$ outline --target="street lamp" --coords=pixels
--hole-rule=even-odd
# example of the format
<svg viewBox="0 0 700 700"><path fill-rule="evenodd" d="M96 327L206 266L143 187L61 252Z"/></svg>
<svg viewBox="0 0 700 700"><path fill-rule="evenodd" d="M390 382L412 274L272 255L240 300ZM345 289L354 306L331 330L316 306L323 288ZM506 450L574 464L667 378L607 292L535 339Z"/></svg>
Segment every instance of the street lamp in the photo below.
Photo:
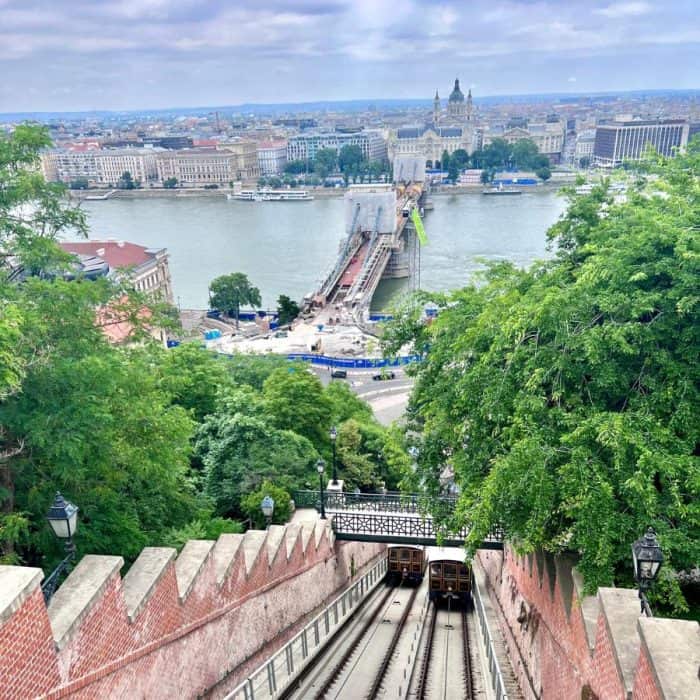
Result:
<svg viewBox="0 0 700 700"><path fill-rule="evenodd" d="M632 549L634 572L634 578L638 585L641 610L648 618L653 616L647 600L646 594L657 577L663 560L663 554L653 528L649 527L643 537L634 542Z"/></svg>
<svg viewBox="0 0 700 700"><path fill-rule="evenodd" d="M337 429L334 425L330 430L329 436L332 444L332 457L333 477L332 482L334 486L337 486L338 479L337 478L336 450Z"/></svg>
<svg viewBox="0 0 700 700"><path fill-rule="evenodd" d="M320 519L326 519L325 508L325 500L323 482L323 476L325 469L325 462L321 459L319 459L316 464L317 471L319 475L320 500L321 508L321 512Z"/></svg>
<svg viewBox="0 0 700 700"><path fill-rule="evenodd" d="M76 549L72 539L77 529L77 519L78 507L63 498L60 492L56 492L54 500L47 514L47 520L57 538L63 541L66 555L41 586L45 601L47 604L54 593L61 575L69 569L72 562L75 558Z"/></svg>
<svg viewBox="0 0 700 700"><path fill-rule="evenodd" d="M261 509L264 516L266 520L266 528L269 528L270 523L272 519L274 508L275 503L273 498L267 495L262 499L261 505Z"/></svg>

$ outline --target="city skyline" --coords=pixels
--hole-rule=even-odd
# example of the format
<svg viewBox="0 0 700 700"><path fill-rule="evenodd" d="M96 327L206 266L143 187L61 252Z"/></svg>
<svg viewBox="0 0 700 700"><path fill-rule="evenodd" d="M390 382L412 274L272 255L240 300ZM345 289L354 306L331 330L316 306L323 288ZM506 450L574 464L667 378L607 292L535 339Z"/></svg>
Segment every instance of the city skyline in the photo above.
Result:
<svg viewBox="0 0 700 700"><path fill-rule="evenodd" d="M609 92L623 90L693 89L699 86L693 69L700 61L700 36L692 2L656 3L638 1L606 2L476 2L467 7L452 1L437 4L423 0L412 0L399 5L368 0L304 0L292 3L273 0L262 5L245 0L232 7L219 0L200 2L181 0L174 6L164 0L123 0L98 4L84 0L44 2L0 0L0 113L160 109L214 105L294 103L367 99L413 99L444 90L456 75L478 95Z"/></svg>

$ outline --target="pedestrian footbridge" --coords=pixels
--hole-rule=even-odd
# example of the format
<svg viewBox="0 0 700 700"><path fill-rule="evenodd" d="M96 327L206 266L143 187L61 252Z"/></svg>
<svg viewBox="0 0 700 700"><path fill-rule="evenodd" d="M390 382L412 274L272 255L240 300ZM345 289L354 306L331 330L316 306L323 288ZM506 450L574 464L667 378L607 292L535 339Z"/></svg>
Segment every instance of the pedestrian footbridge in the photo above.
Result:
<svg viewBox="0 0 700 700"><path fill-rule="evenodd" d="M435 521L433 514L448 515L454 511L456 499L452 497L432 498L423 495L394 493L378 494L347 494L339 492L324 492L322 505L320 491L296 491L293 496L297 508L314 508L326 514L331 520L336 539L345 540L423 545L463 546L469 532L468 528L453 530L442 524L442 517ZM503 533L498 529L487 536L479 547L483 549L503 549Z"/></svg>

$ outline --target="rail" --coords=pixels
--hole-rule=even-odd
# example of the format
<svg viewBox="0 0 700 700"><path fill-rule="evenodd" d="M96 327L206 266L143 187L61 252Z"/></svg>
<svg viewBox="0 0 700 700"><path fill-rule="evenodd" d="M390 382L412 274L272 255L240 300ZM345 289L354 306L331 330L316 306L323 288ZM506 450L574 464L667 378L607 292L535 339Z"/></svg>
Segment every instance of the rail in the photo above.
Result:
<svg viewBox="0 0 700 700"><path fill-rule="evenodd" d="M469 534L469 528L462 528L456 531L451 531L439 523L435 523L432 517L394 513L365 512L361 511L349 512L336 511L331 514L332 524L336 539L342 540L421 545L434 545L462 547ZM482 549L503 549L503 535L499 528L495 528L478 546Z"/></svg>
<svg viewBox="0 0 700 700"><path fill-rule="evenodd" d="M431 512L437 508L445 509L449 512L454 511L456 504L456 497L447 497L433 498L420 494L406 494L398 492L387 492L386 494L342 493L328 491L324 492L324 504L326 509L330 511L334 510L372 512L388 512L414 514L422 514ZM296 508L313 508L320 509L320 492L316 490L300 490L293 492L292 496Z"/></svg>
<svg viewBox="0 0 700 700"><path fill-rule="evenodd" d="M287 355L287 359L297 361L310 362L314 364L336 368L355 369L372 369L386 367L395 367L412 364L422 360L422 355L412 355L393 358L338 358L324 355L320 355L305 353L292 353Z"/></svg>
<svg viewBox="0 0 700 700"><path fill-rule="evenodd" d="M347 589L268 660L259 667L230 693L226 696L224 700L271 700L280 696L310 663L316 654L331 637L349 618L356 609L376 587L386 574L387 566L387 558L383 557L374 566L355 583Z"/></svg>
<svg viewBox="0 0 700 700"><path fill-rule="evenodd" d="M475 577L473 575L472 580L472 595L474 602L474 607L476 611L488 668L492 690L495 694L496 700L508 700L508 695L494 646L493 640L481 596L481 592Z"/></svg>

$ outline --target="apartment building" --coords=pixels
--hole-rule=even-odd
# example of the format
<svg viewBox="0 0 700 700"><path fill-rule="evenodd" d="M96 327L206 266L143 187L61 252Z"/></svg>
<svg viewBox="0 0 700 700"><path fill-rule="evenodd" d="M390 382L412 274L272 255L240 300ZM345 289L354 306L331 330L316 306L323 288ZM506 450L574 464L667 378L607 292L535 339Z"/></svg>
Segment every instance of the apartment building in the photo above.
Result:
<svg viewBox="0 0 700 700"><path fill-rule="evenodd" d="M364 130L356 133L341 133L335 132L313 133L305 133L292 136L287 143L287 160L314 160L318 151L327 148L335 149L338 153L344 145L355 145L360 147L364 158L371 161L383 161L387 159L387 145L383 135L378 131Z"/></svg>
<svg viewBox="0 0 700 700"><path fill-rule="evenodd" d="M628 120L596 125L594 152L595 164L607 167L617 167L625 161L634 161L642 158L647 147L651 146L662 155L671 156L679 149L684 148L688 143L689 125L687 121L680 119L659 119L655 120Z"/></svg>
<svg viewBox="0 0 700 700"><path fill-rule="evenodd" d="M150 149L52 149L41 154L42 173L48 181L69 183L78 180L87 180L89 184L93 185L114 187L125 172L129 172L134 180L145 184L155 181L157 176L156 157L155 152Z"/></svg>
<svg viewBox="0 0 700 700"><path fill-rule="evenodd" d="M159 152L156 160L158 180L163 181L174 177L180 185L193 187L209 185L226 185L231 182L256 180L260 174L256 144L251 141L235 141L221 144L216 148L205 148L179 151Z"/></svg>
<svg viewBox="0 0 700 700"><path fill-rule="evenodd" d="M261 176L270 176L279 175L282 173L287 162L287 141L263 141L258 144L257 149L258 164Z"/></svg>

